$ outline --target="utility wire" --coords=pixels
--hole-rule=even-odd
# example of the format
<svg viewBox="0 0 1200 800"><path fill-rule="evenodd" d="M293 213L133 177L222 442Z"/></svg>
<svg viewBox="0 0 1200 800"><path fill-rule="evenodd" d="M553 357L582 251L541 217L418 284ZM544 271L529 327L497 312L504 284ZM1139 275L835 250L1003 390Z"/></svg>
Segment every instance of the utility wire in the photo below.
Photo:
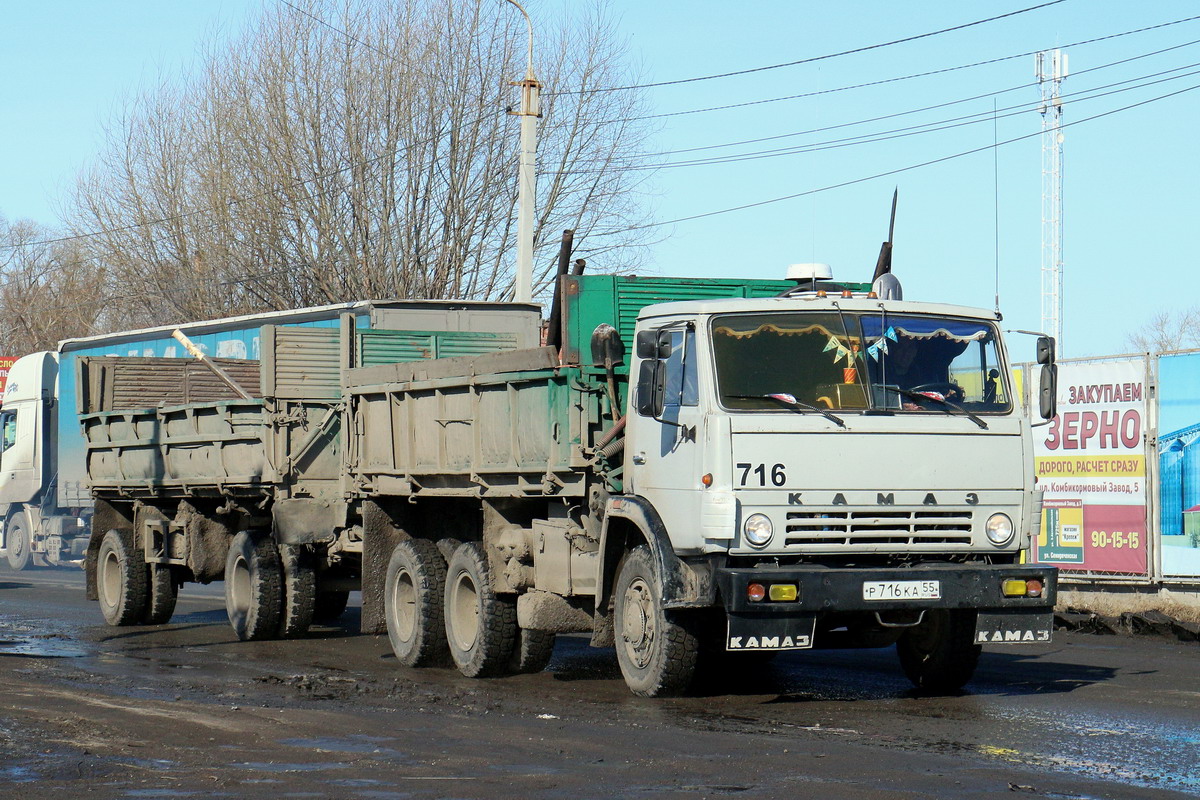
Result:
<svg viewBox="0 0 1200 800"><path fill-rule="evenodd" d="M997 110L980 112L898 128L846 137L779 148L680 161L648 164L628 164L624 168L628 170L654 170L687 167L716 165L807 153L863 144L868 144L947 130L988 121L998 117L1006 118L1025 114L1042 103L1041 98ZM1199 74L1200 61L1187 65L1061 95L1064 106L1135 90ZM846 123L810 131L814 132L853 125L861 123ZM597 170L574 170L573 174L592 172ZM1141 81L1132 87L1124 85ZM1163 78L1171 73L1180 73Z"/></svg>
<svg viewBox="0 0 1200 800"><path fill-rule="evenodd" d="M1027 57L1045 49L1045 48L949 67L901 76L888 78L829 89L798 94L681 111L663 113L619 120L623 122L638 120L654 119L741 108L757 105L811 97L882 85L952 72ZM1200 14L1154 25L1057 46L1061 49L1073 48L1194 21L1200 20Z"/></svg>
<svg viewBox="0 0 1200 800"><path fill-rule="evenodd" d="M757 67L717 74L650 83L582 90L571 90L543 93L547 95L558 95L600 93L676 85L736 76L795 66L873 50L932 37L992 22L1059 4L1066 0L1050 0L1041 4L955 26L889 41L779 64Z"/></svg>
<svg viewBox="0 0 1200 800"><path fill-rule="evenodd" d="M650 153L646 156L661 156L750 144L792 137L908 115L992 97L1025 89L1037 84L1035 80L1003 89L896 113L861 120L802 131L755 138L751 139ZM1183 48L1200 44L1200 38L1187 42L1081 70L1071 73L1074 77ZM836 89L776 99L781 100L801 98L833 91L840 91L942 72L948 70L941 70L931 73L926 73ZM1015 56L1008 56L1001 60L1029 56L1041 51L1032 51ZM764 100L757 103L773 102L773 100ZM1062 48L1077 46L1079 43ZM1197 20L1199 16L1187 20ZM956 67L948 69L960 69L964 67ZM694 112L676 112L681 113L698 113ZM717 109L700 109L700 111ZM617 120L623 122L634 120Z"/></svg>
<svg viewBox="0 0 1200 800"><path fill-rule="evenodd" d="M918 163L834 184L784 196L678 218L591 234L595 238L685 222L768 205L862 183L934 165L1042 135L1041 130L1002 141L997 144L983 146ZM1060 125L1060 129L1071 127L1180 95L1200 88L1198 84L1180 90Z"/></svg>

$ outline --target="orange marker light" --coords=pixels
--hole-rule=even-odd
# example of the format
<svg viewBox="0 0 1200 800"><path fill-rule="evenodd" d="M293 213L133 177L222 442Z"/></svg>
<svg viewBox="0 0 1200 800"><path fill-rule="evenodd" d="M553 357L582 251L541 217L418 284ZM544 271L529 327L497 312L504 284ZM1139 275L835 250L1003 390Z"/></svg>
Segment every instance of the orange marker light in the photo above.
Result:
<svg viewBox="0 0 1200 800"><path fill-rule="evenodd" d="M711 473L708 473L703 476L701 480L703 486L707 487L711 487L713 483L713 477Z"/></svg>

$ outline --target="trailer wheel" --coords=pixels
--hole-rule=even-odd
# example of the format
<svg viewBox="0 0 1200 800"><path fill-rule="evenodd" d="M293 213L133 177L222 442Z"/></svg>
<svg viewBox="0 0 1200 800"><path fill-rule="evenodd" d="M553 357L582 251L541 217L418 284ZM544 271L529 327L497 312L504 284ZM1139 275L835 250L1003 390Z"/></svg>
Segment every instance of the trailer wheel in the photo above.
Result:
<svg viewBox="0 0 1200 800"><path fill-rule="evenodd" d="M918 689L935 693L955 692L961 689L971 678L976 668L982 648L974 642L975 613L971 611L939 609L931 609L920 625L906 631L897 642L897 652L902 667L906 675Z"/></svg>
<svg viewBox="0 0 1200 800"><path fill-rule="evenodd" d="M678 695L688 688L695 673L699 646L699 639L692 624L663 608L661 587L649 549L645 545L635 548L626 555L619 567L613 595L616 647L619 665L628 686L637 695L649 697Z"/></svg>
<svg viewBox="0 0 1200 800"><path fill-rule="evenodd" d="M451 656L462 674L468 677L483 677L501 674L507 670L517 640L516 600L496 595L490 580L487 554L482 542L468 542L459 546L450 561L447 571L445 602L446 633Z"/></svg>
<svg viewBox="0 0 1200 800"><path fill-rule="evenodd" d="M333 624L346 612L350 592L346 590L318 590L316 595L312 622L320 624Z"/></svg>
<svg viewBox="0 0 1200 800"><path fill-rule="evenodd" d="M148 564L148 585L147 600L140 618L141 623L149 625L165 624L170 621L176 606L178 591L178 586L171 566L162 564Z"/></svg>
<svg viewBox="0 0 1200 800"><path fill-rule="evenodd" d="M279 638L295 638L303 636L308 630L314 619L316 599L316 577L310 554L301 547L284 545L279 548L283 582L281 618L278 634Z"/></svg>
<svg viewBox="0 0 1200 800"><path fill-rule="evenodd" d="M387 568L384 593L385 616L390 644L400 664L412 667L448 664L449 659L444 612L446 580L446 563L437 545L430 540L409 539L400 542L394 549Z"/></svg>
<svg viewBox="0 0 1200 800"><path fill-rule="evenodd" d="M24 513L18 512L10 517L6 524L7 528L6 532L7 558L10 568L15 571L22 571L29 566L32 556L32 541L22 519Z"/></svg>
<svg viewBox="0 0 1200 800"><path fill-rule="evenodd" d="M149 588L149 573L147 566L134 549L132 533L109 529L103 537L97 557L97 586L99 603L106 622L111 626L130 626L140 621L147 607Z"/></svg>
<svg viewBox="0 0 1200 800"><path fill-rule="evenodd" d="M534 674L544 670L552 658L556 637L555 632L519 628L515 645L509 665L509 672L520 674Z"/></svg>
<svg viewBox="0 0 1200 800"><path fill-rule="evenodd" d="M234 537L229 549L225 569L225 597L228 618L235 633L242 640L256 640L273 638L278 635L281 622L283 601L281 560L275 542L267 534L242 531Z"/></svg>

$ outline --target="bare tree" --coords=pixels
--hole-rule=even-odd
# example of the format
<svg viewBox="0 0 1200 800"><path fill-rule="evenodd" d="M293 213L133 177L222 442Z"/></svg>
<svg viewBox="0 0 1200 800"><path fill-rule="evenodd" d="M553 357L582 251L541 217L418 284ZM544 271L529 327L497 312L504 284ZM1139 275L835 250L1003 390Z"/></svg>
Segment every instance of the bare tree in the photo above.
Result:
<svg viewBox="0 0 1200 800"><path fill-rule="evenodd" d="M0 354L18 356L39 350L52 349L58 340L100 333L106 322L103 318L107 304L103 289L105 284L103 272L88 260L76 241L47 241L54 238L53 230L29 221L9 223L0 217L0 326Z"/></svg>
<svg viewBox="0 0 1200 800"><path fill-rule="evenodd" d="M83 240L126 299L120 306L137 325L367 298L399 297L501 299L511 297L515 244L517 123L504 112L515 96L507 81L525 74L525 23L508 5L494 0L301 0L299 12L285 5L269 6L254 27L229 45L209 45L201 71L188 81L169 81L133 100L111 127L106 151L75 189L70 226ZM635 267L645 230L621 232L645 220L637 190L646 173L635 170L648 138L638 91L595 92L632 81L620 42L602 6L538 32L538 76L549 87L542 108L535 283L545 290L561 229L574 228L577 247L607 251L610 271Z"/></svg>
<svg viewBox="0 0 1200 800"><path fill-rule="evenodd" d="M1176 312L1162 311L1157 313L1142 327L1127 336L1128 346L1137 351L1142 352L1160 353L1200 347L1200 307L1194 307Z"/></svg>

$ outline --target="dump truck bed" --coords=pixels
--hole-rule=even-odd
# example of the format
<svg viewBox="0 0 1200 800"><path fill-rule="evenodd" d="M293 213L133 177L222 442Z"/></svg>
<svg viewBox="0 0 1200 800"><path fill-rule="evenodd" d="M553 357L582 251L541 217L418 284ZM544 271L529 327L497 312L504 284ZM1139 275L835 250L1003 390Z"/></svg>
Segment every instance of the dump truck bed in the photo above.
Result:
<svg viewBox="0 0 1200 800"><path fill-rule="evenodd" d="M516 497L534 495L581 496L584 492L584 472L591 462L591 444L612 422L602 371L574 366L560 366L553 348L538 348L467 358L444 359L348 370L346 392L353 419L353 442L349 458L353 480L363 495Z"/></svg>
<svg viewBox="0 0 1200 800"><path fill-rule="evenodd" d="M87 475L94 492L99 495L114 493L132 497L178 493L182 495L210 488L215 493L257 493L276 478L267 457L267 424L262 400L237 400L90 413L81 417L86 443Z"/></svg>

